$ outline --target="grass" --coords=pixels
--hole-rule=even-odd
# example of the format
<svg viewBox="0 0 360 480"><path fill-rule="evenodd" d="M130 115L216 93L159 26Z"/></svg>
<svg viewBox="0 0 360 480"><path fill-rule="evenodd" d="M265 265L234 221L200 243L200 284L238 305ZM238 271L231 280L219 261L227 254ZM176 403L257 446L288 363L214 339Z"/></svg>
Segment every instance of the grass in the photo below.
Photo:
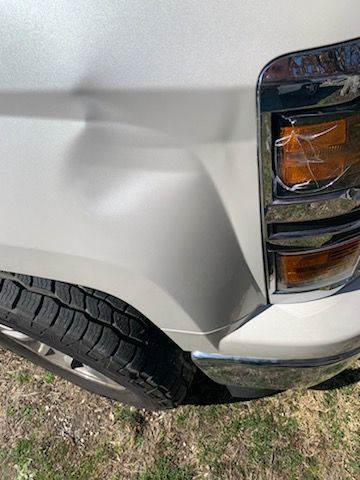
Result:
<svg viewBox="0 0 360 480"><path fill-rule="evenodd" d="M43 376L43 381L48 384L52 384L55 380L55 378L56 378L54 373L47 371L46 371Z"/></svg>
<svg viewBox="0 0 360 480"><path fill-rule="evenodd" d="M189 467L180 467L175 464L174 460L170 457L163 458L159 458L154 462L153 466L141 473L137 476L137 480L193 480L195 473L193 469Z"/></svg>
<svg viewBox="0 0 360 480"><path fill-rule="evenodd" d="M0 349L0 479L5 480L123 480L188 480L197 479L232 480L236 479L317 480L360 479L360 401L359 364L339 380L330 384L331 389L319 390L294 391L264 399L227 405L184 406L170 412L146 412L95 396Z"/></svg>
<svg viewBox="0 0 360 480"><path fill-rule="evenodd" d="M27 383L30 381L31 377L28 371L23 371L20 369L19 369L11 372L9 372L10 379L17 382L22 383Z"/></svg>

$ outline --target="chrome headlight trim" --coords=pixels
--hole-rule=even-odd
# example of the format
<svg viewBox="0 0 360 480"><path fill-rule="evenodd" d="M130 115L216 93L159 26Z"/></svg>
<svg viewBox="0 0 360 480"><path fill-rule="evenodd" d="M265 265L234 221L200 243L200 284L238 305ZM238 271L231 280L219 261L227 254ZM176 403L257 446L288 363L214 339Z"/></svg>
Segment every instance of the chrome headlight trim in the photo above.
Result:
<svg viewBox="0 0 360 480"><path fill-rule="evenodd" d="M352 278L339 284L335 284L305 292L290 293L277 291L275 259L277 249L304 250L311 250L355 238L360 237L360 186L335 191L302 195L294 197L280 197L275 194L274 155L274 114L281 112L305 112L313 109L336 108L358 102L360 98L360 38L333 45L282 56L266 65L260 75L257 90L259 144L259 164L262 218L263 240L269 299L271 303L287 303L307 301L328 296L339 290L359 273L359 268ZM329 225L324 225L324 219L336 219ZM281 230L281 225L290 225L294 228Z"/></svg>

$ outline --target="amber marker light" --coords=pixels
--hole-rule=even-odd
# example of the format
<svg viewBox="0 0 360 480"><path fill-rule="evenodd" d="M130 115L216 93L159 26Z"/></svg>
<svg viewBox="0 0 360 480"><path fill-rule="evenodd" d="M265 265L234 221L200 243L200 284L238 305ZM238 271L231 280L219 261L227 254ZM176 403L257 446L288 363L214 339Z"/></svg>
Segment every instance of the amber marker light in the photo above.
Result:
<svg viewBox="0 0 360 480"><path fill-rule="evenodd" d="M360 250L360 239L350 242L320 250L319 252L291 254L277 254L278 290L285 290L297 288L317 288L326 285L333 285L346 279L352 276L359 260Z"/></svg>
<svg viewBox="0 0 360 480"><path fill-rule="evenodd" d="M305 118L295 116L291 118L292 125L280 127L280 138L274 143L277 150L278 174L283 185L294 190L298 186L300 190L308 185L316 188L339 179L351 172L355 168L358 173L360 169L360 114L356 113L346 117L334 120L301 125Z"/></svg>

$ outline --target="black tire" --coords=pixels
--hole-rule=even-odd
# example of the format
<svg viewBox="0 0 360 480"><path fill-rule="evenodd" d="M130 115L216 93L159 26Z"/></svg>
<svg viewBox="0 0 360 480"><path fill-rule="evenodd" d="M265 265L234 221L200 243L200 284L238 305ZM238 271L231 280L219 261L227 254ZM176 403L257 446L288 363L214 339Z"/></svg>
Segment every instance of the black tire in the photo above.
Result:
<svg viewBox="0 0 360 480"><path fill-rule="evenodd" d="M122 392L91 385L56 367L44 364L44 360L35 358L25 348L21 348L9 339L5 341L7 347L37 363L92 391L141 408L152 409L165 409L179 405L186 395L196 370L189 357L162 332L138 311L119 299L93 289L42 278L4 272L0 272L0 323L34 338L92 368L127 388Z"/></svg>

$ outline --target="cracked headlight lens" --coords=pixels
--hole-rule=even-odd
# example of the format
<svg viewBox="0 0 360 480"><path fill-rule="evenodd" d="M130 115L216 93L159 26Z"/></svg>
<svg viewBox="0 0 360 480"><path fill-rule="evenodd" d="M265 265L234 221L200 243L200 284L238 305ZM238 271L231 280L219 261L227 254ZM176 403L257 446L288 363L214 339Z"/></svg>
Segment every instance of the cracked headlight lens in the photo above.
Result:
<svg viewBox="0 0 360 480"><path fill-rule="evenodd" d="M277 180L280 186L285 192L300 193L306 191L320 191L351 187L357 184L360 172L360 114L357 112L345 113L337 113L335 119L333 115L318 115L312 114L281 117L279 123L279 135L275 142L276 168Z"/></svg>

